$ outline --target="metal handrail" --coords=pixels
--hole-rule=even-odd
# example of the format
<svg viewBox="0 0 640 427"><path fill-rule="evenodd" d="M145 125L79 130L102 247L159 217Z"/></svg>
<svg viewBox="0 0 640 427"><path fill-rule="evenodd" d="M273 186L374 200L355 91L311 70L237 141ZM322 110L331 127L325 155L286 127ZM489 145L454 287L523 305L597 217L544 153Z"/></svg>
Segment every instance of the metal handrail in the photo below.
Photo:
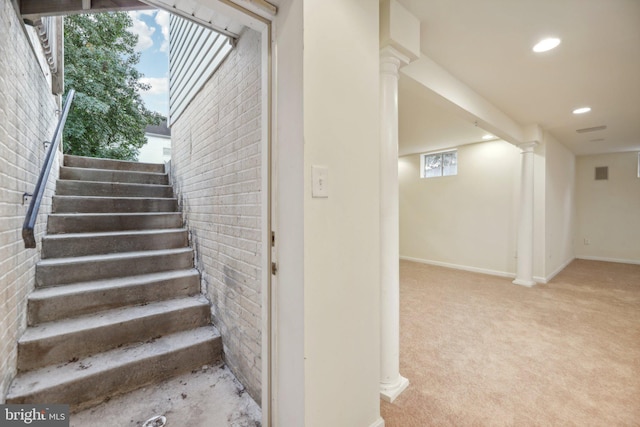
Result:
<svg viewBox="0 0 640 427"><path fill-rule="evenodd" d="M57 151L67 117L75 94L75 90L71 89L68 94L64 107L46 154L45 160L42 168L28 208L22 230L22 234L25 246L25 248L36 248L36 243L34 233L34 229L40 206L43 197L50 172L53 164L54 156Z"/></svg>

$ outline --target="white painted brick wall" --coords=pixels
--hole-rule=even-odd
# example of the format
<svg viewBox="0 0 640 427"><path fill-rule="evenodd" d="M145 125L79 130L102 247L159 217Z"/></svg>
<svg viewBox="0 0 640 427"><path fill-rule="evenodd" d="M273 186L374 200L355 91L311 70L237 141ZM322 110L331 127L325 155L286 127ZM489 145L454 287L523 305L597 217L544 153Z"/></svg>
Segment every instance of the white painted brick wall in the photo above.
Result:
<svg viewBox="0 0 640 427"><path fill-rule="evenodd" d="M35 264L39 258L39 250L24 248L21 231L27 208L22 202L22 193L33 191L45 154L42 142L51 138L56 124L56 98L52 95L48 79L43 73L35 51L41 52L39 45L34 50L10 1L3 1L0 6L0 402L4 402L7 390L16 372L17 340L26 327L26 298L34 286ZM38 243L44 232L46 213L50 211L51 197L58 168L56 163L52 172L36 229Z"/></svg>
<svg viewBox="0 0 640 427"><path fill-rule="evenodd" d="M220 330L223 340L225 361L253 398L260 403L261 382L261 206L260 35L248 29L238 41L238 45L192 101L185 111L172 126L172 170L174 182L196 253L196 265L201 272L205 293L211 301L214 323Z"/></svg>

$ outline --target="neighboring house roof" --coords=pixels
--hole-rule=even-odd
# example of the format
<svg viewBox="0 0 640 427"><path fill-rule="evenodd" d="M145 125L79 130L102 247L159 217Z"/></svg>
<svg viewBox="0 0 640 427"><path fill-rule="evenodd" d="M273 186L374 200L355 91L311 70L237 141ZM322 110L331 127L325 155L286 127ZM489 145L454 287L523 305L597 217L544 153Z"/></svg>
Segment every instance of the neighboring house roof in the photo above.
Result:
<svg viewBox="0 0 640 427"><path fill-rule="evenodd" d="M163 136L171 136L171 131L169 127L167 125L167 120L165 119L158 125L148 125L145 129L145 133Z"/></svg>

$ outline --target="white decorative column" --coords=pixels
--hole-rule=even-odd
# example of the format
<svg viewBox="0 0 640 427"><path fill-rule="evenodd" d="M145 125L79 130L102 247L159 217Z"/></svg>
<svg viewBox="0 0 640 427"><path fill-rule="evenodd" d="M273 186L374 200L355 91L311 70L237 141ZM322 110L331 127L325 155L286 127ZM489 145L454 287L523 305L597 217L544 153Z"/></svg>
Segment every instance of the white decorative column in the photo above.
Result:
<svg viewBox="0 0 640 427"><path fill-rule="evenodd" d="M380 177L380 271L381 275L380 292L380 322L381 326L380 359L381 368L380 379L380 391L382 399L391 402L409 385L408 380L400 375L399 369L400 341L399 316L400 312L399 299L399 191L398 168L398 84L400 67L420 57L420 21L408 10L395 0L380 0Z"/></svg>
<svg viewBox="0 0 640 427"><path fill-rule="evenodd" d="M533 279L533 247L534 229L533 225L534 217L534 151L535 147L538 143L533 141L518 145L522 150L520 198L520 206L517 241L517 256L516 279L512 282L515 284L529 287L533 286L537 283Z"/></svg>
<svg viewBox="0 0 640 427"><path fill-rule="evenodd" d="M400 375L399 370L399 192L398 169L398 89L399 69L402 63L408 63L408 58L389 45L380 51L380 133L381 137L380 154L380 178L381 270L381 397L391 403L409 384L408 380Z"/></svg>

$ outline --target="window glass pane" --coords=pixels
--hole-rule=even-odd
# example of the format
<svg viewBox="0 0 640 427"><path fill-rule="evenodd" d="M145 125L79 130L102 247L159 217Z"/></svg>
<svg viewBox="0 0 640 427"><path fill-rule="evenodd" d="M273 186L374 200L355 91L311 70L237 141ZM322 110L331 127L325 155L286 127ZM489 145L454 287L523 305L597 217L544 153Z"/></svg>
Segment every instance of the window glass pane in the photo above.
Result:
<svg viewBox="0 0 640 427"><path fill-rule="evenodd" d="M443 172L442 175L444 176L457 175L457 152L452 152L442 153Z"/></svg>
<svg viewBox="0 0 640 427"><path fill-rule="evenodd" d="M436 154L432 155L424 155L424 166L425 168L424 173L424 177L435 177L442 176L442 158L441 154Z"/></svg>

